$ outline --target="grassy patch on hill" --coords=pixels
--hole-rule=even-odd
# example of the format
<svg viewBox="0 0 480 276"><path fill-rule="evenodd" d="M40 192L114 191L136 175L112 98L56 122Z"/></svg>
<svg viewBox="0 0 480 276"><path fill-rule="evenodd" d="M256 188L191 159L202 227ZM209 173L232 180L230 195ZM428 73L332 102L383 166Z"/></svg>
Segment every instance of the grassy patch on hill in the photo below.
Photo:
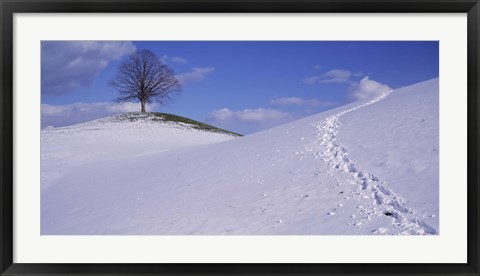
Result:
<svg viewBox="0 0 480 276"><path fill-rule="evenodd" d="M171 122L182 123L191 125L192 128L200 130L227 134L235 136L243 136L243 135L223 129L207 124L184 117L167 113L153 112L139 113L141 112L132 112L128 113L120 114L115 116L115 120L124 121L131 121L146 120L162 122Z"/></svg>

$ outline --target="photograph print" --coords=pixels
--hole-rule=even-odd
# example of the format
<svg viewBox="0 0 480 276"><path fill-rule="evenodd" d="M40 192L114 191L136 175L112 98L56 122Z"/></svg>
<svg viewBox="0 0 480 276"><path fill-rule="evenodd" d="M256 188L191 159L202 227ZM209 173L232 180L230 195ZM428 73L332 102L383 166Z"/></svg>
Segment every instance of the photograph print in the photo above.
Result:
<svg viewBox="0 0 480 276"><path fill-rule="evenodd" d="M439 41L41 41L41 211L41 235L439 235Z"/></svg>

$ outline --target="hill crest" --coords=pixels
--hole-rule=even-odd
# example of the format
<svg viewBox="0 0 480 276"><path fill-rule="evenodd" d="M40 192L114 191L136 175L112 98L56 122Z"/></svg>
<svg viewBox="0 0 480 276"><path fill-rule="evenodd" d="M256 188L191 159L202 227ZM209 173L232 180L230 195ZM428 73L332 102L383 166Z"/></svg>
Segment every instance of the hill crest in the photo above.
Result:
<svg viewBox="0 0 480 276"><path fill-rule="evenodd" d="M169 124L169 128L170 127L177 125L185 129L185 127L202 131L231 135L237 137L244 135L223 129L204 123L185 117L177 115L167 113L155 112L128 112L124 113L116 114L101 118L81 123L74 125L63 127L65 128L82 125L90 126L94 125L116 123L134 122L151 123L155 124L160 123L164 123Z"/></svg>

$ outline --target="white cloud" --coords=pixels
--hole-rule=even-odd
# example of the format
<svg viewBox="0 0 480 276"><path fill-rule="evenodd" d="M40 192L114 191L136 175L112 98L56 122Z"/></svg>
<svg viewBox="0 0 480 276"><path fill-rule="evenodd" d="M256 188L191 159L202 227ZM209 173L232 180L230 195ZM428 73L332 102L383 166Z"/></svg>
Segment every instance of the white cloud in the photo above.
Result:
<svg viewBox="0 0 480 276"><path fill-rule="evenodd" d="M86 86L93 82L102 69L106 67L112 61L119 60L122 56L133 53L136 49L132 42L113 42L91 41L44 41L41 45L41 81L42 93L47 94L62 94L67 93L82 86Z"/></svg>
<svg viewBox="0 0 480 276"><path fill-rule="evenodd" d="M351 75L354 77L362 77L367 76L362 72L356 72Z"/></svg>
<svg viewBox="0 0 480 276"><path fill-rule="evenodd" d="M160 60L164 63L171 63L169 62L183 64L189 63L187 59L183 57L175 56L162 55L160 58Z"/></svg>
<svg viewBox="0 0 480 276"><path fill-rule="evenodd" d="M221 121L227 121L233 118L235 113L226 108L224 108L222 109L216 110L209 113L209 116L208 116L210 120Z"/></svg>
<svg viewBox="0 0 480 276"><path fill-rule="evenodd" d="M182 73L177 75L176 76L179 81L183 83L192 82L197 82L203 80L206 76L214 71L214 67L195 67L194 69L193 67L191 72Z"/></svg>
<svg viewBox="0 0 480 276"><path fill-rule="evenodd" d="M42 128L48 126L64 126L79 123L115 114L129 112L140 112L140 104L131 102L121 103L102 102L90 103L83 103L79 102L77 103L62 105L57 105L41 104L41 114ZM147 104L146 108L148 112L157 106L156 104Z"/></svg>
<svg viewBox="0 0 480 276"><path fill-rule="evenodd" d="M257 122L261 123L282 120L290 117L291 115L289 113L273 109L257 108L259 109L246 109L238 111L232 111L226 108L216 110L210 113L208 117L208 121L218 121L222 122L229 121Z"/></svg>
<svg viewBox="0 0 480 276"><path fill-rule="evenodd" d="M329 106L334 105L334 103L326 101L321 101L317 99L305 99L297 97L284 97L282 98L278 98L270 101L271 104L277 105L281 105L285 106L286 105L307 106L317 107L322 106Z"/></svg>
<svg viewBox="0 0 480 276"><path fill-rule="evenodd" d="M350 85L349 92L350 97L356 100L364 99L376 96L391 89L388 85L372 80L362 72L353 73L347 70L339 69L333 69L319 76L314 76L308 77L303 80L303 83L310 84L339 83L346 83ZM271 104L286 105L290 104L293 105L303 105L320 106L323 102L316 100L308 100L295 97L289 98L282 98L271 101ZM363 77L360 81L356 81L352 78L358 78ZM324 105L333 104L325 101Z"/></svg>
<svg viewBox="0 0 480 276"><path fill-rule="evenodd" d="M350 78L353 74L349 71L340 69L336 69L328 71L324 74L323 75L323 79L318 81L318 83L346 83L350 82Z"/></svg>
<svg viewBox="0 0 480 276"><path fill-rule="evenodd" d="M186 59L182 57L172 57L172 62L184 64L188 63L187 59Z"/></svg>
<svg viewBox="0 0 480 276"><path fill-rule="evenodd" d="M205 120L210 124L239 133L246 134L252 133L282 124L293 120L297 118L293 113L284 112L279 110L267 108L247 109L233 111L227 108L223 108L210 112Z"/></svg>
<svg viewBox="0 0 480 276"><path fill-rule="evenodd" d="M310 77L304 78L303 83L308 84L314 84L318 82L321 78L322 77L316 76L312 76Z"/></svg>
<svg viewBox="0 0 480 276"><path fill-rule="evenodd" d="M350 93L354 98L360 100L370 98L381 94L390 90L392 89L389 86L373 80L370 80L368 76L361 79L359 83L354 83L351 88Z"/></svg>
<svg viewBox="0 0 480 276"><path fill-rule="evenodd" d="M318 84L329 83L351 83L351 78L354 74L351 72L347 70L339 69L333 69L319 76L313 76L305 78L304 77L303 83L309 84L313 84L320 83Z"/></svg>
<svg viewBox="0 0 480 276"><path fill-rule="evenodd" d="M322 68L322 66L320 65L314 65L314 67L313 68L317 70Z"/></svg>
<svg viewBox="0 0 480 276"><path fill-rule="evenodd" d="M253 121L262 122L282 119L288 116L289 115L288 113L272 109L266 109L261 108L257 109L245 109L236 113L236 115L240 120L245 121Z"/></svg>

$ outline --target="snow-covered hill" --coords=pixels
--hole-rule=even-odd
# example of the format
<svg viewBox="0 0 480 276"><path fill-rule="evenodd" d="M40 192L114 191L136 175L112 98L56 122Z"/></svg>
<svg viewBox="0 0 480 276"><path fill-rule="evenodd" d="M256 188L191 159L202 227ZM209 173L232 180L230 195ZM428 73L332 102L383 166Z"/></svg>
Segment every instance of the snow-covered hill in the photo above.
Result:
<svg viewBox="0 0 480 276"><path fill-rule="evenodd" d="M55 179L77 168L77 166L94 162L133 158L177 149L234 139L238 135L205 124L182 117L163 113L125 113L111 116L71 126L55 128L47 128L41 131L41 167L42 189L53 183Z"/></svg>
<svg viewBox="0 0 480 276"><path fill-rule="evenodd" d="M276 234L438 234L438 173L438 78L383 94L375 99L354 103L264 131L238 138L222 134L194 134L192 130L185 131L186 135L163 128L160 134L140 121L137 127L117 127L110 123L106 126L96 123L42 131L42 157L41 234Z"/></svg>

